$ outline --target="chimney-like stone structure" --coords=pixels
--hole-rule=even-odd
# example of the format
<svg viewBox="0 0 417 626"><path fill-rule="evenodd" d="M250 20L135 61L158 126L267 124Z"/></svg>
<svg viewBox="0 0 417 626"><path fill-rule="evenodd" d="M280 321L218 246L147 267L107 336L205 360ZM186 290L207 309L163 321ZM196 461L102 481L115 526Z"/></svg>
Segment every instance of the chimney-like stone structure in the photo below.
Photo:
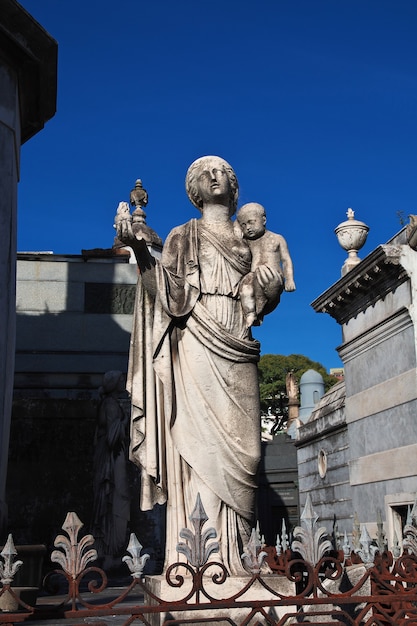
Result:
<svg viewBox="0 0 417 626"><path fill-rule="evenodd" d="M0 211L1 218L0 243L0 368L2 374L0 380L0 531L4 530L7 519L7 509L5 495L14 371L15 343L16 271L17 193L20 163L20 146L43 128L46 121L54 115L56 110L57 56L57 42L14 0L2 0L0 16Z"/></svg>

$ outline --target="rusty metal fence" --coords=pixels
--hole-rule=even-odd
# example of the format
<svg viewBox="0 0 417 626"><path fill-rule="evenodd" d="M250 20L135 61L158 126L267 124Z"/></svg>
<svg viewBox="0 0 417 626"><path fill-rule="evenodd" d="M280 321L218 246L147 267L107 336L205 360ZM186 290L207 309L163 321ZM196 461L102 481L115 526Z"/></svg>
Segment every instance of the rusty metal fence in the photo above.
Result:
<svg viewBox="0 0 417 626"><path fill-rule="evenodd" d="M284 534L274 548L263 549L255 530L242 556L248 573L246 578L232 579L222 564L211 561L209 557L216 551L216 542L209 542L214 536L213 529L203 530L206 519L201 503L196 502L201 514L192 531L188 528L180 535L187 540L178 544L178 551L186 556L187 561L172 564L161 577L148 577L143 574L148 555L141 555L142 547L133 534L124 560L132 578L130 585L111 596L105 571L90 564L97 558L92 535L77 538L82 525L75 513L69 513L63 526L66 535L58 535L51 560L62 566L46 577L59 576L66 581L67 593L55 601L48 595L46 604L42 599L33 605L24 601L13 586L13 578L20 565L11 536L1 554L3 561L0 565L0 601L4 609L0 613L0 624L11 625L43 619L53 626L63 620L75 620L80 626L94 619L96 626L109 622L100 622L99 617L118 616L117 624L175 625L180 624L214 623L244 625L269 624L279 626L310 623L360 626L417 625L417 521L410 517L405 528L402 554L396 557L363 530L356 548L349 546L346 535L342 548L335 547L328 538L326 529L317 525L317 519L308 501L301 519L302 526L294 528L294 538L290 548Z"/></svg>

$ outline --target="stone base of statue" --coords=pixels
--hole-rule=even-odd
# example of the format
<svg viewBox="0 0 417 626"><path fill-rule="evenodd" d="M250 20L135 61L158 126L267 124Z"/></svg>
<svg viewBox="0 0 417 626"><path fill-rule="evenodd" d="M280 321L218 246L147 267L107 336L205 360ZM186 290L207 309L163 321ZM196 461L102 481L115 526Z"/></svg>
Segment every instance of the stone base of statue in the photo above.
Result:
<svg viewBox="0 0 417 626"><path fill-rule="evenodd" d="M197 593L193 593L193 584L191 576L184 575L184 581L181 587L168 585L165 575L159 576L147 576L145 580L146 587L151 594L145 594L144 603L153 606L159 604L151 595L155 595L165 603L171 603L169 610L145 616L152 626L160 626L167 620L180 623L186 622L187 626L200 625L208 620L215 620L216 624L242 623L251 613L252 608L243 606L233 607L233 597L236 603L255 601L279 599L279 595L286 596L294 596L296 592L294 583L283 576L275 575L261 576L266 588L258 579L254 580L247 590L236 598L251 581L250 576L245 577L233 576L229 577L221 584L214 583L211 576L204 576L202 586ZM296 606L264 606L260 605L268 616L272 617L276 621L280 620L287 614L296 612ZM267 623L264 616L259 610L253 609L254 615L245 623L249 625ZM203 605L200 610L189 610L183 608L185 604L191 605L196 603L197 596L199 606ZM174 576L181 576L182 572L178 571L171 576L172 582L177 582ZM223 600L226 608L218 607ZM178 603L178 610L172 604Z"/></svg>

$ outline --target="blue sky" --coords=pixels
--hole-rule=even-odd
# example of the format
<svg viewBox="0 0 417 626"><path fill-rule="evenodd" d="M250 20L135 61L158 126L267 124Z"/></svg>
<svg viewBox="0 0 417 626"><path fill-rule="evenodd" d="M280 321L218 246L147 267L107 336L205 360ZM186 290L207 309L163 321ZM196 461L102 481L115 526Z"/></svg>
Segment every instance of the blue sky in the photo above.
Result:
<svg viewBox="0 0 417 626"><path fill-rule="evenodd" d="M129 200L129 192L138 177L149 192L148 223L164 239L172 227L198 215L185 194L184 177L190 162L205 154L217 154L229 161L236 171L240 186L240 205L253 200L265 205L269 229L285 235L294 263L297 292L284 294L280 305L255 332L264 353L304 354L330 368L342 365L335 348L341 343L341 329L331 317L315 313L309 303L338 280L346 254L338 244L333 229L345 219L348 206L370 227L367 243L360 253L362 258L402 228L397 212L417 213L417 1L411 0L226 0L216 3L199 0L127 0L94 2L90 0L24 0L20 2L59 43L58 94L57 114L38 135L23 146L18 201L18 249L77 254L84 248L111 247L114 235L113 218L119 201Z"/></svg>

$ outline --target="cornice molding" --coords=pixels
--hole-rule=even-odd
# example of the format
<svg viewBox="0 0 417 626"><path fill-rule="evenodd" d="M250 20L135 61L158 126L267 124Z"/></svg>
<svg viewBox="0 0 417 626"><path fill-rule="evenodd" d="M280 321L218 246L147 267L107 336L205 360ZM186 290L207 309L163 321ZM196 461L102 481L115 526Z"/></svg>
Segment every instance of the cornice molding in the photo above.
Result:
<svg viewBox="0 0 417 626"><path fill-rule="evenodd" d="M42 129L47 121L52 118L56 111L57 79L57 43L29 13L15 0L0 0L0 62L17 73L19 88L19 97L21 124L21 142L23 143Z"/></svg>
<svg viewBox="0 0 417 626"><path fill-rule="evenodd" d="M357 336L353 340L349 341L338 348L338 352L344 364L360 356L366 352L373 349L380 344L394 336L405 331L413 325L409 312L407 308L403 308L373 327Z"/></svg>
<svg viewBox="0 0 417 626"><path fill-rule="evenodd" d="M408 273L401 263L402 245L385 244L378 247L355 267L310 304L316 312L327 313L333 317L340 324L344 324L374 304L379 300L383 300L387 294L395 291L400 285L408 280Z"/></svg>

